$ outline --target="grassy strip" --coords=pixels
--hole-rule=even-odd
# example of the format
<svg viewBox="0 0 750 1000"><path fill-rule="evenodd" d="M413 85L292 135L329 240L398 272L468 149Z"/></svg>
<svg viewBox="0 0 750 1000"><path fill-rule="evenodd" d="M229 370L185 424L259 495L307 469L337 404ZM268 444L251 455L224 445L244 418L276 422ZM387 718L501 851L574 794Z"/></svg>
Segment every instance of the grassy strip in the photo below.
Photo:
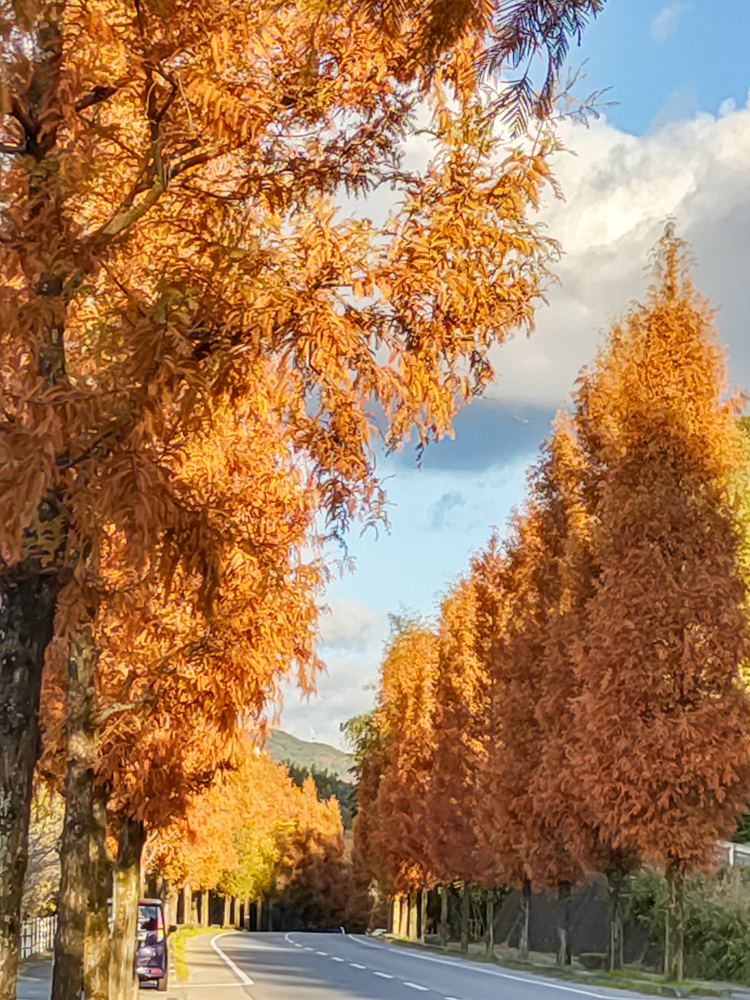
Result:
<svg viewBox="0 0 750 1000"><path fill-rule="evenodd" d="M169 948L173 959L175 971L177 978L180 982L187 982L189 979L189 971L186 956L186 943L189 938L202 934L208 933L207 928L197 928L181 927L169 937Z"/></svg>
<svg viewBox="0 0 750 1000"><path fill-rule="evenodd" d="M471 962L497 965L510 969L577 983L626 990L652 996L677 997L727 997L731 995L731 989L721 990L699 981L689 981L677 983L667 982L656 974L627 970L621 970L613 972L576 970L484 955L465 955L433 945L427 945L390 935L383 935L389 942L404 947L425 950Z"/></svg>

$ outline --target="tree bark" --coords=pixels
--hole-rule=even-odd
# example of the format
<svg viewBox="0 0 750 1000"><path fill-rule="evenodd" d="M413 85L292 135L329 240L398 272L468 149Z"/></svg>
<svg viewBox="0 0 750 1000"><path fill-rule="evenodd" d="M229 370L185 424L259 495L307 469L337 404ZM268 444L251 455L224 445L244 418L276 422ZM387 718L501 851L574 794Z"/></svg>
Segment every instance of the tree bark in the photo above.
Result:
<svg viewBox="0 0 750 1000"><path fill-rule="evenodd" d="M440 895L441 907L439 932L440 938L440 943L443 948L447 947L448 939L448 917L449 887L444 884L440 886Z"/></svg>
<svg viewBox="0 0 750 1000"><path fill-rule="evenodd" d="M665 871L668 891L668 903L666 915L665 940L664 973L665 978L670 981L679 982L684 979L684 876L678 864L670 863Z"/></svg>
<svg viewBox="0 0 750 1000"><path fill-rule="evenodd" d="M183 887L183 924L190 927L193 923L193 899L192 890L190 885L187 881Z"/></svg>
<svg viewBox="0 0 750 1000"><path fill-rule="evenodd" d="M623 928L624 924L623 911L623 889L625 874L621 868L617 867L607 872L609 895L608 918L609 922L607 956L607 967L609 971L621 970L623 966L624 936Z"/></svg>
<svg viewBox="0 0 750 1000"><path fill-rule="evenodd" d="M230 925L230 908L231 904L230 897L224 896L222 899L223 908L222 909L222 928L228 928Z"/></svg>
<svg viewBox="0 0 750 1000"><path fill-rule="evenodd" d="M108 902L110 881L111 863L106 843L107 823L107 812L106 799L100 794L94 794L92 814L93 823L90 846L89 910L86 917L86 937L84 951L84 1000L107 1000L110 953Z"/></svg>
<svg viewBox="0 0 750 1000"><path fill-rule="evenodd" d="M200 925L206 928L210 926L210 890L203 890L200 899Z"/></svg>
<svg viewBox="0 0 750 1000"><path fill-rule="evenodd" d="M79 997L83 988L86 921L90 903L91 877L91 842L93 834L94 771L97 749L96 733L91 724L97 656L90 624L85 624L72 637L69 644L66 719L67 757L65 781L65 817L60 849L61 871L51 996L53 1000L68 1000Z"/></svg>
<svg viewBox="0 0 750 1000"><path fill-rule="evenodd" d="M428 889L422 888L420 895L420 915L419 936L420 940L424 943L426 936L427 919L428 897Z"/></svg>
<svg viewBox="0 0 750 1000"><path fill-rule="evenodd" d="M460 940L460 949L463 954L468 954L469 936L470 903L471 901L471 889L468 882L464 881L462 889L461 923Z"/></svg>
<svg viewBox="0 0 750 1000"><path fill-rule="evenodd" d="M112 943L109 982L110 1000L133 1000L136 992L135 957L137 928L138 904L140 893L140 865L145 836L144 823L125 816L121 822L118 841L118 854L114 870L113 913Z"/></svg>
<svg viewBox="0 0 750 1000"><path fill-rule="evenodd" d="M570 935L570 906L571 884L566 881L561 881L558 885L557 916L557 965L562 966L570 966L572 962Z"/></svg>
<svg viewBox="0 0 750 1000"><path fill-rule="evenodd" d="M262 896L259 896L257 901L256 908L256 931L262 931L263 901Z"/></svg>
<svg viewBox="0 0 750 1000"><path fill-rule="evenodd" d="M178 895L178 889L174 883L168 882L166 886L166 917L167 931L171 925L177 925Z"/></svg>
<svg viewBox="0 0 750 1000"><path fill-rule="evenodd" d="M31 572L26 576L5 574L0 577L0 1000L15 1000L17 970L20 950L21 902L28 857L28 833L34 771L40 748L38 715L45 650L52 637L58 589L55 576Z"/></svg>
<svg viewBox="0 0 750 1000"><path fill-rule="evenodd" d="M529 878L524 878L521 896L521 924L519 938L518 958L524 960L528 960L530 949L530 922L531 900L531 884Z"/></svg>
<svg viewBox="0 0 750 1000"><path fill-rule="evenodd" d="M494 934L494 913L495 893L493 889L487 890L486 907L486 931L485 935L486 955L493 956L495 943Z"/></svg>
<svg viewBox="0 0 750 1000"><path fill-rule="evenodd" d="M408 936L410 940L417 940L418 934L418 898L416 892L410 892L408 896Z"/></svg>

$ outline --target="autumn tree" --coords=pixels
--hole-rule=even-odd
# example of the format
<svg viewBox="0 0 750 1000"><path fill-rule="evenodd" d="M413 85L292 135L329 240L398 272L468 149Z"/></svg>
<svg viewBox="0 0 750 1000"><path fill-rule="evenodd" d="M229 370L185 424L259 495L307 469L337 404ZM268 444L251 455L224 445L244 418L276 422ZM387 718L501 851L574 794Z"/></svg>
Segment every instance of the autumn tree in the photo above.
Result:
<svg viewBox="0 0 750 1000"><path fill-rule="evenodd" d="M381 687L376 715L386 742L387 753L378 788L376 806L378 813L378 852L382 860L388 887L395 893L415 893L430 879L430 867L426 820L426 790L432 768L433 738L432 716L437 652L436 636L427 623L416 617L392 616L391 632L381 667Z"/></svg>
<svg viewBox="0 0 750 1000"><path fill-rule="evenodd" d="M611 331L605 347L580 388L575 420L586 457L597 472L594 543L600 568L575 661L581 685L574 721L581 735L572 765L602 837L615 847L641 854L665 865L670 897L665 954L665 975L682 979L682 881L685 871L705 863L717 838L730 832L748 794L748 698L739 681L739 670L748 650L745 592L738 562L741 540L726 488L738 457L734 402L723 400L726 367L713 330L711 310L692 288L687 251L669 226L654 255L654 281L643 304L636 304Z"/></svg>
<svg viewBox="0 0 750 1000"><path fill-rule="evenodd" d="M314 470L320 502L339 531L362 506L377 509L380 496L373 474L368 409L374 397L388 416L387 443L393 446L416 425L422 440L445 433L457 402L490 379L489 348L531 317L540 277L553 248L526 219L546 178L547 141L507 150L498 169L492 119L505 115L517 127L532 109L546 109L569 39L602 4L596 0L460 6L440 2L392 14L376 5L172 4L137 2L132 8L106 0L84 9L61 0L7 6L2 12L3 214L0 369L3 395L0 509L2 559L2 702L0 742L3 808L0 833L8 849L0 862L0 998L10 1000L17 961L18 915L33 767L39 750L37 713L44 653L54 633L70 637L69 660L89 690L102 553L111 532L120 532L130 564L203 576L206 607L221 575L225 539L205 530L205 510L191 508L172 487L172 458L200 417L200 400L222 390L240 399L260 358L276 366L284 390L277 403L296 432L295 447ZM475 70L526 60L542 49L548 58L547 84L536 101L527 76L486 114ZM398 188L401 207L382 232L361 220L336 217L331 200L342 190L361 195L386 182ZM398 145L415 130L414 109L425 98L436 112L432 163L422 176L402 169ZM61 593L71 586L85 589L85 607ZM444 88L459 99L449 112Z"/></svg>
<svg viewBox="0 0 750 1000"><path fill-rule="evenodd" d="M484 793L478 781L487 752L487 706L488 688L486 664L477 652L476 598L473 579L471 575L455 584L441 605L438 626L438 655L434 687L432 724L434 746L426 804L427 845L433 874L441 883L441 939L446 940L447 883L462 881L464 899L467 904L470 884L482 882L491 864L480 857L476 833L476 798ZM468 950L468 905L462 906L461 947ZM493 922L490 902L487 922Z"/></svg>

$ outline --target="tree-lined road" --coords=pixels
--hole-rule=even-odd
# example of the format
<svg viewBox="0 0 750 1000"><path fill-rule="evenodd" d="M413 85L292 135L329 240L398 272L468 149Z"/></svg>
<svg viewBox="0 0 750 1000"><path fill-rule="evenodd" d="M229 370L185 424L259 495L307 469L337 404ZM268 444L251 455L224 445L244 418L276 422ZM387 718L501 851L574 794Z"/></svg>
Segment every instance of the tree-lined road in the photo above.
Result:
<svg viewBox="0 0 750 1000"><path fill-rule="evenodd" d="M256 934L232 933L197 937L188 941L189 984L171 983L168 994L178 1000L286 1000L414 1000L421 996L426 1000L578 1000L625 1000L629 997L642 999L642 994L570 983L439 955L425 954L357 936L293 932Z"/></svg>

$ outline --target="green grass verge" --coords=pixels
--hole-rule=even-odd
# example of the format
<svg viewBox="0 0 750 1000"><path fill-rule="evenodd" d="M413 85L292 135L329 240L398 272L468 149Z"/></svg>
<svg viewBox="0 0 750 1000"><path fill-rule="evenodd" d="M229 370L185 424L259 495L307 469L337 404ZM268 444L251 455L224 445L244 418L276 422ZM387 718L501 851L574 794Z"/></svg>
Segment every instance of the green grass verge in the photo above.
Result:
<svg viewBox="0 0 750 1000"><path fill-rule="evenodd" d="M181 927L169 937L169 949L173 959L175 971L177 978L180 982L187 982L189 978L189 971L186 958L186 943L189 938L202 934L208 933L208 929L204 928L195 928Z"/></svg>

